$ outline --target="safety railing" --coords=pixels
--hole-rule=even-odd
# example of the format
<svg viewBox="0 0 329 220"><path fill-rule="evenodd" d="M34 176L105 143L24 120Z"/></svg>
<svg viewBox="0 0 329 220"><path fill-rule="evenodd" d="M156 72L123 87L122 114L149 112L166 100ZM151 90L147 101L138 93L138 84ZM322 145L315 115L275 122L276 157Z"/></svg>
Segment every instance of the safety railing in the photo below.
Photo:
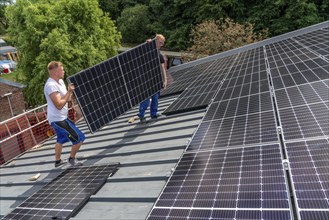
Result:
<svg viewBox="0 0 329 220"><path fill-rule="evenodd" d="M18 155L23 153L28 150L44 142L48 139L54 136L54 130L49 124L47 120L46 109L47 111L47 105L43 105L39 107L26 112L4 121L0 123L0 164L4 164L11 160ZM81 115L79 107L76 104L69 108L69 118L75 122L80 119L82 115Z"/></svg>

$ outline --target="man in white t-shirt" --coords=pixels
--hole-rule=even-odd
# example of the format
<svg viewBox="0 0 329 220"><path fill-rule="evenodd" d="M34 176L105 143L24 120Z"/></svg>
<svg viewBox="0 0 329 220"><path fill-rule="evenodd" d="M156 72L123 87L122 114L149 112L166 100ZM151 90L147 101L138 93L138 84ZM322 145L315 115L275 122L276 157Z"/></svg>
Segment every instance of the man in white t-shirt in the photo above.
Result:
<svg viewBox="0 0 329 220"><path fill-rule="evenodd" d="M64 143L71 141L73 145L71 149L70 156L68 160L69 164L73 166L80 166L83 164L76 159L76 154L85 139L85 135L68 119L68 103L71 99L71 97L75 88L73 84L68 85L68 91L63 81L64 75L64 68L62 62L53 61L48 64L48 69L49 77L45 85L44 89L44 93L48 104L47 109L47 118L50 124L54 129L57 136L57 140L55 146L55 167L58 167L66 163L61 159L62 148Z"/></svg>

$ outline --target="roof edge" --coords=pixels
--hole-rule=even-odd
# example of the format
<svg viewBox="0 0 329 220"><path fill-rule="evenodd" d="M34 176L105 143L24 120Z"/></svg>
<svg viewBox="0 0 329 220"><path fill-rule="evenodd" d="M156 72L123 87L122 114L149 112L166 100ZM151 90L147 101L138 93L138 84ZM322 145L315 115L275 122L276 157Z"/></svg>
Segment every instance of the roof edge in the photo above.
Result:
<svg viewBox="0 0 329 220"><path fill-rule="evenodd" d="M26 85L16 82L6 79L2 78L0 78L0 83L2 83L6 85L18 88L25 88L26 86Z"/></svg>

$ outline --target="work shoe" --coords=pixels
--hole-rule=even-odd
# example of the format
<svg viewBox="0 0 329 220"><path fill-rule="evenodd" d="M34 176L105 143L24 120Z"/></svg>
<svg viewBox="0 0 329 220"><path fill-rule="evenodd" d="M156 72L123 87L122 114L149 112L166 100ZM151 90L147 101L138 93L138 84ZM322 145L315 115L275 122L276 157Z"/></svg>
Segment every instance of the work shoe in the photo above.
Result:
<svg viewBox="0 0 329 220"><path fill-rule="evenodd" d="M141 123L145 123L146 122L146 118L145 117L141 117L139 118Z"/></svg>
<svg viewBox="0 0 329 220"><path fill-rule="evenodd" d="M81 166L84 164L76 159L78 158L71 158L71 156L68 160L68 163L72 166Z"/></svg>
<svg viewBox="0 0 329 220"><path fill-rule="evenodd" d="M59 167L67 163L65 162L67 161L64 161L60 159L61 160L55 161L55 167Z"/></svg>
<svg viewBox="0 0 329 220"><path fill-rule="evenodd" d="M160 115L162 114L158 114L151 116L152 119L156 119L162 116Z"/></svg>

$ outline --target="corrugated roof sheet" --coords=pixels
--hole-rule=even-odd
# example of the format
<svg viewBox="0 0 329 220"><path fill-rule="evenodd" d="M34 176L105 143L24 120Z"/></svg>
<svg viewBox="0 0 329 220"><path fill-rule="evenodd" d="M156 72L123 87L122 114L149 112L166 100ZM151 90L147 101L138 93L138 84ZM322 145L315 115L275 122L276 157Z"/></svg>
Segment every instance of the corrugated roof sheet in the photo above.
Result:
<svg viewBox="0 0 329 220"><path fill-rule="evenodd" d="M137 121L131 124L127 123L128 119L136 114L139 109L135 108L111 123L95 134L90 134L86 125L83 121L77 125L86 133L87 138L77 155L83 160L85 165L120 162L120 167L114 176L108 178L106 183L88 202L76 216L70 219L145 219L162 189L167 179L197 127L204 114L205 110L186 113L169 117L162 116L157 120L142 124ZM31 195L37 191L45 184L57 176L64 168L54 168L54 150L55 138L46 142L41 148L29 151L16 159L10 164L0 169L1 182L0 189L1 198L0 202L2 218ZM159 100L159 112L163 111L176 97L168 97ZM69 155L70 147L68 143L63 149L62 158L66 159ZM28 178L40 172L41 176L36 182L29 182Z"/></svg>

